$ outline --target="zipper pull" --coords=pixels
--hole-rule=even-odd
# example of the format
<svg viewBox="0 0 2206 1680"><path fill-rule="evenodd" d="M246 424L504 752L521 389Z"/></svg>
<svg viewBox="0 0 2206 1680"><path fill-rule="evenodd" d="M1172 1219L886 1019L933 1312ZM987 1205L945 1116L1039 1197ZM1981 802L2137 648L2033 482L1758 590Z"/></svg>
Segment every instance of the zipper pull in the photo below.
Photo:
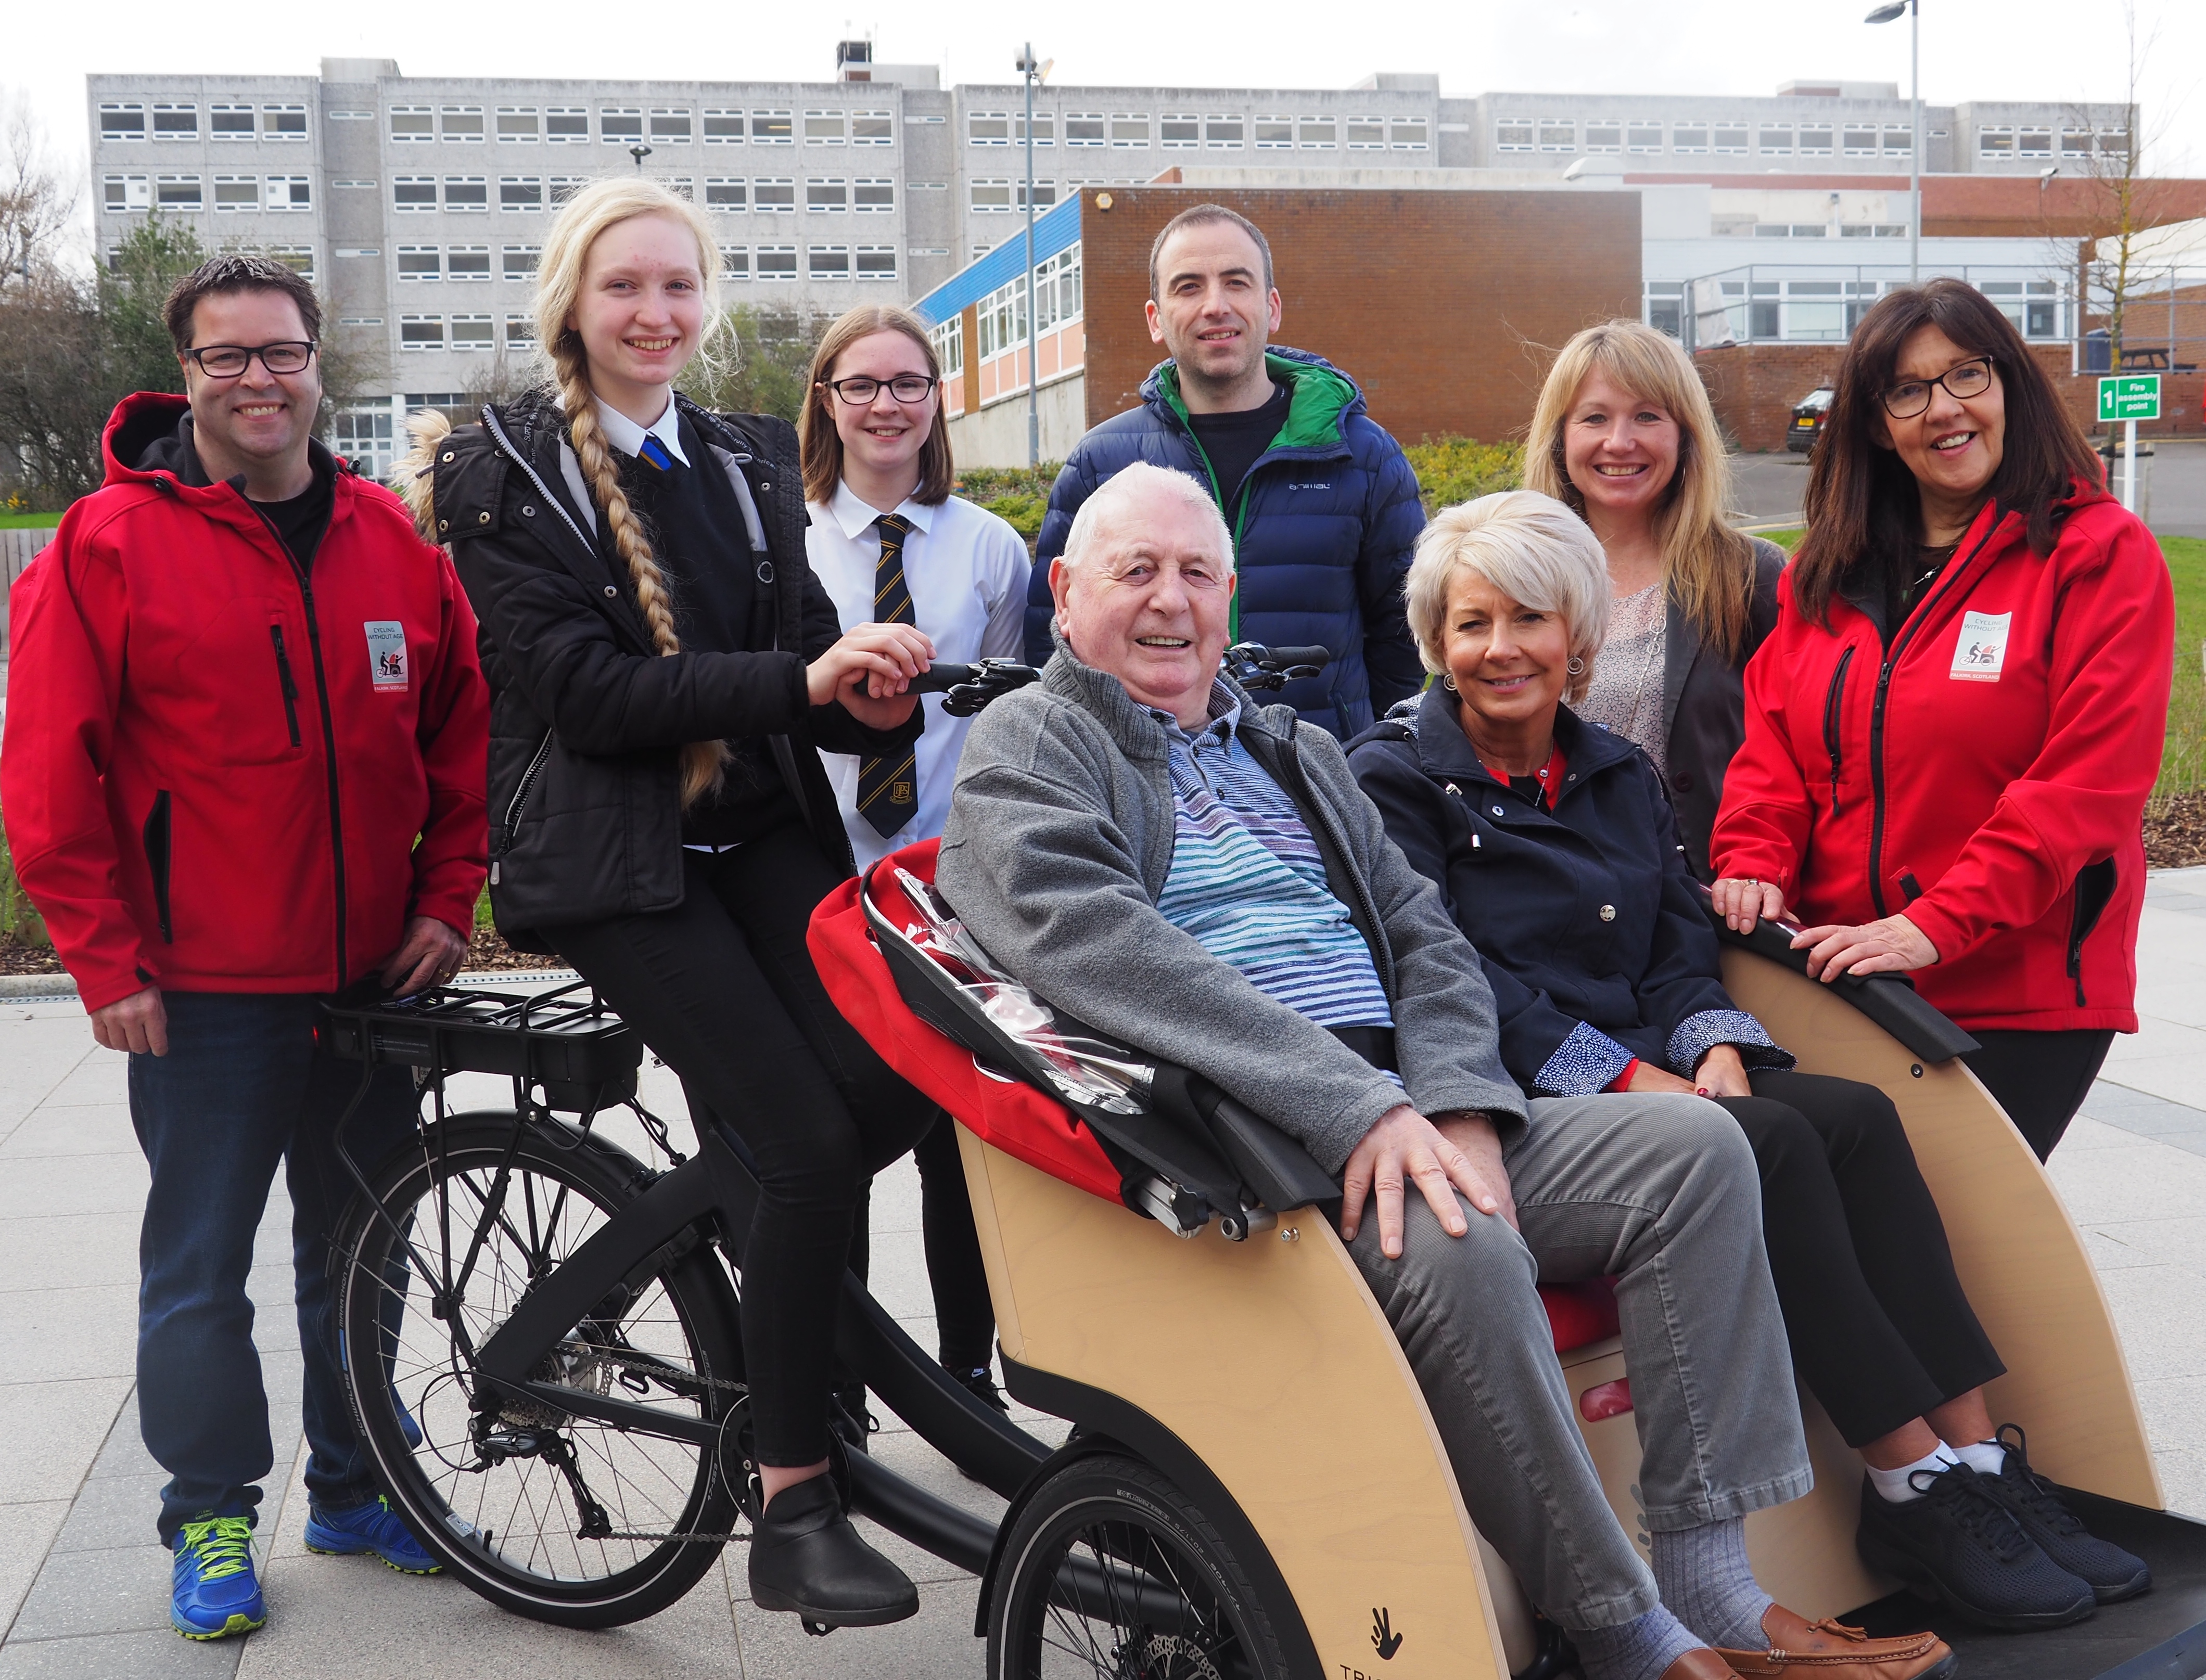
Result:
<svg viewBox="0 0 2206 1680"><path fill-rule="evenodd" d="M494 860L490 863L488 879L491 885L499 884L501 874L501 861Z"/></svg>

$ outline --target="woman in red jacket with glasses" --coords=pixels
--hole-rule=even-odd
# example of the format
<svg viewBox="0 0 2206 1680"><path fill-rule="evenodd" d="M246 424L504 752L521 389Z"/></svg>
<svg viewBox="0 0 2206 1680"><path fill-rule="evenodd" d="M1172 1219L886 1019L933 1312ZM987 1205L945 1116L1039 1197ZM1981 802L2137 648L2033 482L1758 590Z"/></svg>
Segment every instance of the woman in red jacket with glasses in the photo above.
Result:
<svg viewBox="0 0 2206 1680"><path fill-rule="evenodd" d="M2144 886L2141 814L2159 766L2173 673L2173 602L2166 563L2149 531L2103 491L2099 462L2012 323L1965 282L1944 277L1887 295L1863 319L1845 359L1805 498L1808 533L1781 586L1780 624L1746 672L1746 742L1731 766L1711 844L1716 906L1742 932L1762 916L1797 919L1811 977L1911 970L1922 993L1982 1042L1965 1058L2043 1159L2077 1111L2117 1031L2136 1031L2134 951Z"/></svg>

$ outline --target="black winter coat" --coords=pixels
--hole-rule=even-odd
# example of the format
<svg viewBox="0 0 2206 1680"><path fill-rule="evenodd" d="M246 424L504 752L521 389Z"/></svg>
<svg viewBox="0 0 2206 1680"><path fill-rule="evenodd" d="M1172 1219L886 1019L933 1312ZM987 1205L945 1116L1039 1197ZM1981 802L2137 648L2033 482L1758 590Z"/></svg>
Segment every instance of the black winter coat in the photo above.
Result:
<svg viewBox="0 0 2206 1680"><path fill-rule="evenodd" d="M1445 908L1480 954L1497 1003L1502 1059L1514 1079L1533 1094L1582 1095L1603 1089L1632 1057L1689 1078L1708 1047L1733 1042L1749 1067L1791 1065L1721 987L1717 941L1681 852L1674 819L1653 765L1636 745L1559 707L1554 736L1568 765L1553 813L1490 775L1458 722L1456 697L1437 684L1350 743L1350 765L1411 866L1438 885Z"/></svg>
<svg viewBox="0 0 2206 1680"><path fill-rule="evenodd" d="M893 733L867 730L839 705L810 706L804 667L842 634L835 608L806 561L804 502L794 428L773 416L713 414L678 396L682 415L707 443L714 464L746 483L765 531L766 552L754 557L744 531L730 533L730 563L750 564L772 593L773 651L658 655L627 572L595 535L602 521L573 504L561 468L564 419L547 390L484 408L480 424L454 430L434 451L434 516L480 623L480 656L493 700L488 771L492 909L501 932L520 950L550 950L540 929L676 908L683 899L678 749L695 740L764 738L822 852L849 872L852 855L817 749L875 754L919 735L922 714Z"/></svg>
<svg viewBox="0 0 2206 1680"><path fill-rule="evenodd" d="M1752 539L1756 569L1747 646L1735 662L1706 645L1673 598L1666 603L1663 712L1669 791L1693 873L1709 881L1708 844L1730 761L1744 742L1744 670L1747 661L1774 630L1778 617L1777 589L1787 557L1780 546L1763 539Z"/></svg>

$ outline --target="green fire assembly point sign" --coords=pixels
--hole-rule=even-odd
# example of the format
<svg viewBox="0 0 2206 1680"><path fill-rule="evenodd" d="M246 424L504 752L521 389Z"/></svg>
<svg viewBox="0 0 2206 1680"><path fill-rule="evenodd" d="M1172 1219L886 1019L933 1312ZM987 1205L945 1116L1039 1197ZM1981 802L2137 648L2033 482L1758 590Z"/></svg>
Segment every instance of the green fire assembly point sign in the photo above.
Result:
<svg viewBox="0 0 2206 1680"><path fill-rule="evenodd" d="M2098 380L2098 420L2102 422L2157 420L2160 415L2160 375L2155 374L2104 376Z"/></svg>

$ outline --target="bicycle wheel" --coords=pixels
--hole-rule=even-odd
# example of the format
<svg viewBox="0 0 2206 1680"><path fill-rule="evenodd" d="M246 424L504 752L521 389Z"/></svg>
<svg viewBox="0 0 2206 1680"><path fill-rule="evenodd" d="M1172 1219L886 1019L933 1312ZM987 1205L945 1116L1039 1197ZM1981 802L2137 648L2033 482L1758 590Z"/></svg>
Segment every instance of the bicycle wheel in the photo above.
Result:
<svg viewBox="0 0 2206 1680"><path fill-rule="evenodd" d="M1036 1490L1005 1544L988 1622L987 1674L995 1680L1285 1680L1287 1664L1256 1594L1227 1546L1197 1508L1165 1477L1135 1459L1100 1455L1070 1463Z"/></svg>
<svg viewBox="0 0 2206 1680"><path fill-rule="evenodd" d="M647 1617L677 1600L714 1564L720 1543L669 1537L728 1532L739 1504L712 1448L613 1427L529 1400L478 1411L474 1377L450 1328L431 1312L431 1290L393 1230L357 1198L342 1231L343 1350L353 1415L394 1505L451 1573L494 1604L531 1618L581 1629L615 1625ZM532 1287L635 1197L642 1168L630 1155L562 1123L480 1111L455 1117L434 1129L429 1145L391 1157L371 1178L378 1197L426 1265L464 1278L452 1314L479 1348ZM730 1464L744 1406L735 1293L708 1246L656 1257L656 1270L572 1331L540 1366L534 1379L647 1405L673 1417L719 1423Z"/></svg>

